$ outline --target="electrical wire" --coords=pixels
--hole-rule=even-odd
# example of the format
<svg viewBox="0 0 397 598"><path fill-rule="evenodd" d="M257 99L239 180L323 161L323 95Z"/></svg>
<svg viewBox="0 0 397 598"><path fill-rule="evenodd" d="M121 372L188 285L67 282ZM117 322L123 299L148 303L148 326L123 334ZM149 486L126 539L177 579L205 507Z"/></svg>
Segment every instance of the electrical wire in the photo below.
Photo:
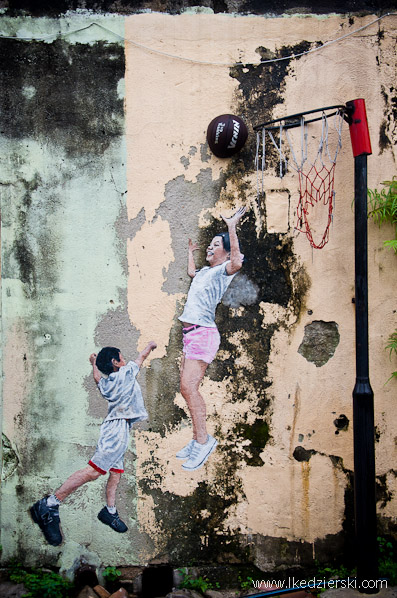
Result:
<svg viewBox="0 0 397 598"><path fill-rule="evenodd" d="M221 62L203 61L176 55L152 48L139 43L134 40L126 38L97 22L93 22L88 25L72 31L55 34L50 34L42 36L20 37L0 34L0 39L8 39L18 41L44 41L52 38L56 39L74 35L95 26L117 37L125 43L129 43L142 50L169 58L195 64L211 66L223 66L227 67L240 66L258 66L293 59L319 51L326 47L339 42L366 29L387 17L393 16L397 16L396 12L387 13L351 32L322 44L322 45L297 54L265 60L257 62Z"/></svg>

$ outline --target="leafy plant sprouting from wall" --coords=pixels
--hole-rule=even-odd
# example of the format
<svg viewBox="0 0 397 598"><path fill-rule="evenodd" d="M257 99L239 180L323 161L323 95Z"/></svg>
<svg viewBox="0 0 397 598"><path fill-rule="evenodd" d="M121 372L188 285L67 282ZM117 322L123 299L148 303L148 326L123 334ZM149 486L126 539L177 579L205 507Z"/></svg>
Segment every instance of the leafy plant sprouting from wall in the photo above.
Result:
<svg viewBox="0 0 397 598"><path fill-rule="evenodd" d="M390 358L394 352L397 356L397 328L390 336L388 342L387 346L386 344L386 349L389 349L390 353ZM397 371L394 371L389 379L389 380L393 378L397 379Z"/></svg>
<svg viewBox="0 0 397 598"><path fill-rule="evenodd" d="M376 223L380 226L385 223L389 223L394 227L395 239L388 240L384 241L384 245L393 249L397 255L397 176L394 176L392 181L385 181L381 184L386 187L379 192L377 189L373 190L368 190L369 202L369 209L368 216L373 218Z"/></svg>
<svg viewBox="0 0 397 598"><path fill-rule="evenodd" d="M368 216L372 218L380 226L385 223L391 224L394 229L394 239L384 241L384 246L392 249L397 255L397 176L394 176L392 180L383 182L384 188L379 192L377 189L368 191L369 203L369 207ZM397 354L397 329L390 335L386 347L390 352L390 358L393 354ZM397 379L397 371L394 371L389 379L393 378Z"/></svg>

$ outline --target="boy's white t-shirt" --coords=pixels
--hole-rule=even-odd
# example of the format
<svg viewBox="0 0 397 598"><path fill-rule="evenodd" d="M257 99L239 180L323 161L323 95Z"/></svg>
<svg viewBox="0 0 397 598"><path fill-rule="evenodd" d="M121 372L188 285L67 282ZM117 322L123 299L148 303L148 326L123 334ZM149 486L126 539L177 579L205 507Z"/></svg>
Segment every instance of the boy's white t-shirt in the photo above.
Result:
<svg viewBox="0 0 397 598"><path fill-rule="evenodd" d="M211 267L207 266L196 272L195 276L192 280L184 310L179 320L189 323L207 327L215 327L215 314L216 308L235 275L227 275L226 268L228 261L217 266Z"/></svg>
<svg viewBox="0 0 397 598"><path fill-rule="evenodd" d="M103 396L108 402L108 414L104 421L108 421L116 419L129 419L135 422L141 421L147 419L148 415L146 411L140 386L136 379L136 377L139 372L139 367L137 363L133 361L129 361L125 366L123 366L116 372L111 373L106 379L102 377L98 384L98 388Z"/></svg>

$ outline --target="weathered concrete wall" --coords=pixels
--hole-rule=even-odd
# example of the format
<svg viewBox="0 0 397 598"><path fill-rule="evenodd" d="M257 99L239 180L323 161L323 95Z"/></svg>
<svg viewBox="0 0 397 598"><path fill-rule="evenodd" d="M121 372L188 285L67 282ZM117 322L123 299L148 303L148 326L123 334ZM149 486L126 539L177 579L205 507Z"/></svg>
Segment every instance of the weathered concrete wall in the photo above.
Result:
<svg viewBox="0 0 397 598"><path fill-rule="evenodd" d="M6 556L17 554L34 561L46 560L47 548L42 547L28 517L27 508L33 497L53 489L68 475L87 461L97 440L98 427L106 411L91 380L88 358L96 346L113 342L124 345L129 353L135 349L133 338L119 338L127 335L126 329L109 328L101 334L97 330L98 320L124 308L127 277L125 242L117 231L117 223L123 210L126 187L126 153L124 129L124 47L116 38L101 37L101 30L79 33L78 42L70 38L45 42L18 42L2 39L2 105L7 111L2 120L2 188L3 348L3 432L10 442L19 464L15 470L7 470L2 493L2 542ZM72 501L73 506L61 520L69 541L61 558L69 563L97 537L96 543L100 546L103 530L93 524L96 517L93 510L103 501L100 490L90 487ZM7 28L48 35L57 30L57 23L45 20L33 21L24 19L7 24ZM63 22L67 29L78 29L92 21L79 18ZM110 537L97 558L102 559L116 550ZM114 18L107 21L117 33L123 34L123 19ZM129 513L133 516L136 508L132 499ZM58 560L57 553L50 550L52 560ZM96 493L98 502L90 500Z"/></svg>
<svg viewBox="0 0 397 598"><path fill-rule="evenodd" d="M29 37L68 32L60 39L29 41L1 40L6 59L1 81L2 129L1 153L3 276L3 432L5 436L2 500L2 542L5 560L18 553L31 563L48 562L69 570L81 555L93 564L142 564L156 562L254 563L263 570L312 564L314 558L330 558L345 548L352 533L352 392L355 377L354 328L353 162L347 125L343 131L343 147L337 163L336 210L328 246L313 253L304 237L294 232L297 178L289 174L280 182L273 167L265 174L265 199L257 200L253 126L265 119L365 97L374 152L369 159L369 186L373 188L395 173L395 17L387 17L347 39L298 58L276 59L296 55L371 23L377 16L235 16L209 14L137 14L132 16L73 14L57 20L3 16L2 33ZM26 515L29 504L88 461L106 408L90 376L89 353L105 344L115 344L130 358L152 337L159 345L148 367L139 374L151 419L135 430L121 491L120 512L131 527L126 539L103 529L95 517L103 502L101 480L80 490L62 508L62 525L66 540L60 550L46 546ZM220 214L242 203L249 209L239 233L247 262L217 312L222 346L203 383L211 429L221 444L205 468L188 475L173 455L190 438L189 420L177 385L182 333L177 319L189 286L186 268L188 237L196 238L204 248L221 225ZM383 347L396 322L395 256L382 248L383 231L369 224L371 379L376 401L378 504L381 526L396 533L395 383L384 384L393 368ZM248 143L233 160L219 160L210 154L204 135L211 118L226 111L243 115L251 129ZM94 20L104 26L78 31ZM276 61L259 65L259 59Z"/></svg>

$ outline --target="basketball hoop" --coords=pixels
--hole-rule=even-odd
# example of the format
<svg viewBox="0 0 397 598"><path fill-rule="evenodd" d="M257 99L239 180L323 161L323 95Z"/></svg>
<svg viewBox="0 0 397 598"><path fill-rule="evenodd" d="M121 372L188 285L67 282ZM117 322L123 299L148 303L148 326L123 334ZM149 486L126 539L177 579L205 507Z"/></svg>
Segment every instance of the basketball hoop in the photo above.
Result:
<svg viewBox="0 0 397 598"><path fill-rule="evenodd" d="M338 154L341 148L342 127L347 111L346 106L338 105L303 112L289 116L272 120L254 127L257 134L256 153L255 163L257 172L258 196L264 193L264 176L267 154L276 152L279 159L279 175L282 179L291 168L298 173L299 181L299 201L298 199L296 230L305 233L312 247L318 249L322 249L329 240L329 231L333 216L335 195L334 184L335 167ZM323 234L313 233L310 221L317 206L323 205L327 207L326 221ZM312 137L317 135L318 143L314 153L309 154L308 149L309 130ZM298 135L292 135L290 131L294 129L298 130ZM300 152L296 149L300 144Z"/></svg>
<svg viewBox="0 0 397 598"><path fill-rule="evenodd" d="M343 119L348 121L354 161L354 236L355 278L356 380L353 392L354 487L354 503L357 575L358 588L363 592L368 588L368 580L374 580L374 588L379 574L377 563L377 524L375 483L376 479L374 429L374 394L369 381L368 298L367 163L367 157L372 151L365 102L363 98L348 101L345 106L335 106L302 113L282 119L278 119L253 127L257 132L257 144L256 161L259 197L260 184L259 173L262 172L262 195L264 188L263 181L266 153L266 135L270 138L279 155L281 177L290 165L299 173L300 191L298 222L304 221L304 226L300 226L308 237L313 247L322 248L328 240L329 224L332 217L334 194L334 175L336 159L341 146L341 134ZM328 207L328 221L322 238L319 243L314 243L308 222L309 208L322 200ZM314 160L307 160L307 124L322 120L320 141ZM283 136L290 147L287 131L301 126L301 158L299 163L292 148L290 161L283 148ZM336 133L336 145L332 150L329 135L330 130ZM321 112L321 117L305 120L305 115ZM336 119L333 128L329 129L328 120L332 117ZM279 129L279 140L271 133ZM316 178L323 182L315 188Z"/></svg>

